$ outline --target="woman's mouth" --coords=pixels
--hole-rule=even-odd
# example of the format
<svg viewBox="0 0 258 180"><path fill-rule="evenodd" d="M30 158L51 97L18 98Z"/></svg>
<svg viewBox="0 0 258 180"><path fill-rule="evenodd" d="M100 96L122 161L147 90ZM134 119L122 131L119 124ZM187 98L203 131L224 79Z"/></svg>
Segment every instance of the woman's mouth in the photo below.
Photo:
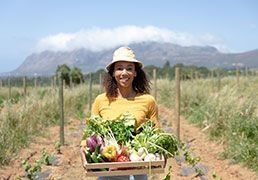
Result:
<svg viewBox="0 0 258 180"><path fill-rule="evenodd" d="M129 81L129 78L120 78L120 82L121 82L125 83Z"/></svg>

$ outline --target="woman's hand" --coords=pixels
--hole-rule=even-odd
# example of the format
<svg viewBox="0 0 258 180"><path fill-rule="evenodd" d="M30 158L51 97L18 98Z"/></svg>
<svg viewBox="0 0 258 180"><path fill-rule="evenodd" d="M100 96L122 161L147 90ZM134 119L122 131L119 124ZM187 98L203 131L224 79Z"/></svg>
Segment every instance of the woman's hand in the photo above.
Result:
<svg viewBox="0 0 258 180"><path fill-rule="evenodd" d="M80 153L83 167L86 168L87 162L85 155L85 148L81 146L80 149Z"/></svg>

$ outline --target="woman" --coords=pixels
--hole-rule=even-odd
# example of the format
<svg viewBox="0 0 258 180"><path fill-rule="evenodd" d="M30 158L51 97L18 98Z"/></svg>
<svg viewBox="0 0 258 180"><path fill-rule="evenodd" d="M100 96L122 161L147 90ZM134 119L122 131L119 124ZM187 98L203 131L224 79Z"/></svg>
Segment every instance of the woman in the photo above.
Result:
<svg viewBox="0 0 258 180"><path fill-rule="evenodd" d="M106 92L98 96L95 100L92 107L92 115L98 115L104 118L109 119L114 119L123 113L129 112L135 116L136 120L136 128L144 122L145 118L152 119L158 125L157 118L158 120L158 112L156 102L154 98L150 94L150 85L145 73L142 69L143 65L140 61L136 59L133 51L128 47L121 47L114 52L112 61L106 68L108 72L105 77L103 82L104 86Z"/></svg>
<svg viewBox="0 0 258 180"><path fill-rule="evenodd" d="M105 119L114 119L123 113L128 112L135 116L136 120L135 128L139 127L145 120L147 118L153 120L157 126L159 126L158 119L158 111L156 102L154 98L150 94L150 85L145 73L142 69L143 65L140 61L136 59L134 52L128 47L119 47L114 53L112 62L108 64L106 68L108 72L105 77L103 83L106 92L97 96L93 104L91 114L94 115L98 115ZM130 176L103 177L99 177L99 180L132 179L139 180L143 180L147 179L147 175L135 175L134 177Z"/></svg>

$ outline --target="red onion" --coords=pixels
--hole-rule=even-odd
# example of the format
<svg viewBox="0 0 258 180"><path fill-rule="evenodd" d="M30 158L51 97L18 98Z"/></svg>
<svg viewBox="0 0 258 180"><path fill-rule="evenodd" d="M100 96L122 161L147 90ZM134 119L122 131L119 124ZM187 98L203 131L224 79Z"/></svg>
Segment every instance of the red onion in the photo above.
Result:
<svg viewBox="0 0 258 180"><path fill-rule="evenodd" d="M87 147L91 150L89 151L94 152L97 145L97 142L96 142L94 137L92 136L91 136L87 138L86 141Z"/></svg>
<svg viewBox="0 0 258 180"><path fill-rule="evenodd" d="M98 146L102 146L104 143L104 142L101 136L98 136L94 134L94 135L91 136L86 139L86 143L88 148L89 148L91 152L94 152L96 147Z"/></svg>

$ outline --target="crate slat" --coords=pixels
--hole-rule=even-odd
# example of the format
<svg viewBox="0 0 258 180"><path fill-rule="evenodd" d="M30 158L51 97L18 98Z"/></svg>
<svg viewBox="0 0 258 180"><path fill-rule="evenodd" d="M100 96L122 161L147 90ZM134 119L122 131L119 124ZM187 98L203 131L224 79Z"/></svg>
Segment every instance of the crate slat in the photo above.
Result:
<svg viewBox="0 0 258 180"><path fill-rule="evenodd" d="M89 163L86 165L86 169L94 169L111 168L115 168L126 167L124 168L131 167L136 167L151 166L163 166L165 165L165 161L164 160L160 160L158 161L150 161L152 162L147 161L143 161L127 162L112 162L96 163Z"/></svg>
<svg viewBox="0 0 258 180"><path fill-rule="evenodd" d="M156 174L165 173L165 171L164 167L160 167L162 168L156 168L146 169L148 168L142 169L138 169L122 170L106 171L99 171L95 172L91 171L87 171L86 174L88 177L99 176L113 176L128 175L132 175L149 174Z"/></svg>
<svg viewBox="0 0 258 180"><path fill-rule="evenodd" d="M163 156L162 160L150 161L146 161L126 162L113 162L93 163L87 163L85 167L87 177L88 176L110 176L129 175L150 174L158 174L163 173L165 172L165 168L166 162ZM101 171L98 169L108 169L105 171Z"/></svg>

